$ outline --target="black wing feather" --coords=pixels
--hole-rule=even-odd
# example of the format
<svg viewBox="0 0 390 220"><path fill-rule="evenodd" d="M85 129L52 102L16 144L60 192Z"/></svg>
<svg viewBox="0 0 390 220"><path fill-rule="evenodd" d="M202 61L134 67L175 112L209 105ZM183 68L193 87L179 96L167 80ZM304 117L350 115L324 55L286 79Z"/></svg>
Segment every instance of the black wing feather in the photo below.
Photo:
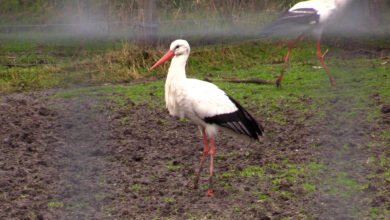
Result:
<svg viewBox="0 0 390 220"><path fill-rule="evenodd" d="M227 128L239 134L247 135L252 138L257 140L261 136L264 131L263 127L257 123L255 119L235 100L229 96L228 96L230 100L234 103L238 110L234 112L204 118L205 122L211 124L216 124L223 127Z"/></svg>
<svg viewBox="0 0 390 220"><path fill-rule="evenodd" d="M277 25L286 23L303 24L311 24L314 22L318 23L319 19L319 16L317 12L317 10L310 8L302 8L291 11L287 11L283 16L276 20L274 24Z"/></svg>
<svg viewBox="0 0 390 220"><path fill-rule="evenodd" d="M261 35L265 36L274 34L286 33L295 31L296 32L302 32L309 28L313 24L317 24L319 21L319 15L317 10L310 8L302 8L291 11L286 11L279 17L270 24L261 30Z"/></svg>

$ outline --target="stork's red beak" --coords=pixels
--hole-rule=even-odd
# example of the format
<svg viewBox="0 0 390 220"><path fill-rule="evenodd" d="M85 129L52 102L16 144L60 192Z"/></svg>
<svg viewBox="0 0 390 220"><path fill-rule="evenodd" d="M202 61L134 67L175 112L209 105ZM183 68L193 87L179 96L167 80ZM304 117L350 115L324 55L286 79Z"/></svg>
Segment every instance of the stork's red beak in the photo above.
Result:
<svg viewBox="0 0 390 220"><path fill-rule="evenodd" d="M170 50L161 58L159 58L161 59L157 61L149 70L151 70L155 68L163 63L174 56L174 54L175 56L174 51Z"/></svg>

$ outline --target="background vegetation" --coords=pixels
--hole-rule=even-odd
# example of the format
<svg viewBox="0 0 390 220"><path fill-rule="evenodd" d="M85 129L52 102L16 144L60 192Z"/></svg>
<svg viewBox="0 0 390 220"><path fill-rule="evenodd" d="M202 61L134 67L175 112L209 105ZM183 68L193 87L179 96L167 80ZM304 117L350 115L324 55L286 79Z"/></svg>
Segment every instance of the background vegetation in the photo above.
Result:
<svg viewBox="0 0 390 220"><path fill-rule="evenodd" d="M36 24L65 23L69 23L69 15L72 15L74 21L87 18L96 21L113 21L125 23L143 19L143 13L145 6L149 2L154 2L159 12L163 19L170 18L176 18L194 14L201 14L209 16L217 15L226 18L233 19L248 13L254 13L265 10L272 11L278 11L291 6L300 0L297 0L217 0L161 0L157 1L153 0L73 0L69 1L65 0L38 0L34 1L22 0L1 0L0 17L0 24L6 25L21 24ZM364 5L367 11L372 13L372 17L384 13L390 2L383 0L358 0L353 4Z"/></svg>

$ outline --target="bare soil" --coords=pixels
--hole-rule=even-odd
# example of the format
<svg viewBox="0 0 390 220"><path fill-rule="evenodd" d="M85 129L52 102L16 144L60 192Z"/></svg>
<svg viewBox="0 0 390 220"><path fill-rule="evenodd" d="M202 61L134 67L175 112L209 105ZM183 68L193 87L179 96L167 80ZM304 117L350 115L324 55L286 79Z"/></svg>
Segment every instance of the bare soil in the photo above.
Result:
<svg viewBox="0 0 390 220"><path fill-rule="evenodd" d="M259 114L254 117L266 128L266 136L261 142L248 145L246 141L222 134L217 139L217 156L215 166L215 197L206 197L208 171L204 169L200 183L200 189L194 190L192 184L202 150L201 139L197 127L188 122L171 118L163 107L152 107L146 104L134 105L130 99L124 108L101 97L82 96L74 98L59 98L48 92L6 95L0 98L0 219L148 219L169 217L175 219L205 218L214 219L275 219L288 218L355 219L354 208L378 207L389 206L389 188L385 181L366 177L367 173L384 173L383 167L363 167L368 155L375 156L382 154L359 146L376 141L370 135L376 134L382 129L390 129L386 118L374 125L359 121L354 124L346 124L339 120L341 115L332 116L330 109L325 121L318 123L313 118L313 113L301 113L291 109L281 110L288 120L282 125L264 120ZM221 175L233 171L239 172L250 166L260 166L283 163L302 164L325 161L328 170L310 177L303 173L294 180L283 180L279 183L257 176ZM340 170L339 161L349 165L345 167L347 175L358 170L353 177L368 186L346 200L330 189L334 186L329 183ZM320 187L314 192L308 192L302 185L308 178ZM341 141L351 146L344 153L335 155L341 150L333 148ZM344 108L347 112L348 105L341 101L330 100L330 107ZM266 166L264 176L272 176L278 171L271 166ZM301 99L309 105L311 99ZM328 146L319 148L314 146ZM288 192L283 194L278 191Z"/></svg>

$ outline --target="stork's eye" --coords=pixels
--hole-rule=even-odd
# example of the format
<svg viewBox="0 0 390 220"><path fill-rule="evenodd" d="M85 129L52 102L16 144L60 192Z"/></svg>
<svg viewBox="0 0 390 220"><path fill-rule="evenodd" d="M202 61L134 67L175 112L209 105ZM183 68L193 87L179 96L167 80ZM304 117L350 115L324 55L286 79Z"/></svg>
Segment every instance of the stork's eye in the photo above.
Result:
<svg viewBox="0 0 390 220"><path fill-rule="evenodd" d="M178 45L174 48L177 49L181 46Z"/></svg>

